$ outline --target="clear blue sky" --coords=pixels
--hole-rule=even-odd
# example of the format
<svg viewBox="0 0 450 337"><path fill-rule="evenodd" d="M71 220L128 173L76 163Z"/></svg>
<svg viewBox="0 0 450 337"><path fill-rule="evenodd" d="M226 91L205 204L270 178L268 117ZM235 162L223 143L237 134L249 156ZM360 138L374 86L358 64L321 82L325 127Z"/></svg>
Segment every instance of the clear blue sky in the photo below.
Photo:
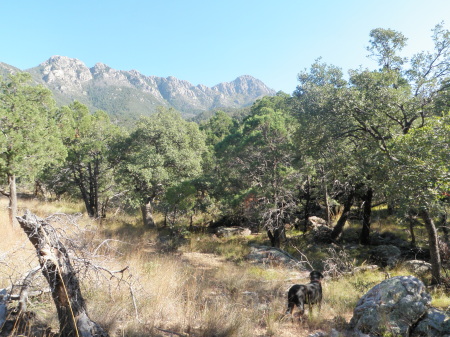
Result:
<svg viewBox="0 0 450 337"><path fill-rule="evenodd" d="M406 55L432 48L431 29L438 23L444 20L446 29L450 29L450 0L254 0L133 0L123 1L79 0L75 1L57 0L0 0L0 61L24 69L36 66L53 55L61 55L79 59L91 68L98 61L118 70L137 70L145 75L172 76L197 84L212 86L221 82L229 82L241 75L251 75L261 80L273 89L292 93L297 84L297 74L312 64L316 58L322 57L325 62L339 66L345 71L360 66L376 67L374 62L366 58L370 30L378 27L394 29L401 32L409 38Z"/></svg>

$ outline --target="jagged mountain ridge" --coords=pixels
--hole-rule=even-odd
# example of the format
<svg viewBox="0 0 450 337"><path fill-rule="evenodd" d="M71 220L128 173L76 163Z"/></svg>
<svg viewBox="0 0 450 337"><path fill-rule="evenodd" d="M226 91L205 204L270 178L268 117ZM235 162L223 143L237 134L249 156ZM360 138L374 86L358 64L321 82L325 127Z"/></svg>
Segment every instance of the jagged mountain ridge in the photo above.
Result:
<svg viewBox="0 0 450 337"><path fill-rule="evenodd" d="M153 76L146 76L135 70L127 71L114 69L102 63L98 63L90 69L80 60L63 56L53 56L35 68L24 70L30 73L35 81L42 84L52 90L56 99L59 104L68 104L75 99L87 105L92 109L102 109L113 115L125 115L129 118L133 119L140 115L148 115L155 111L158 106L172 107L187 115L194 115L201 112L221 108L240 108L250 105L257 99L267 95L274 95L275 91L269 88L262 82L248 75L241 76L231 82L221 83L212 87L201 85L194 86L189 82L171 76L166 78ZM3 63L0 68L8 70L18 69Z"/></svg>

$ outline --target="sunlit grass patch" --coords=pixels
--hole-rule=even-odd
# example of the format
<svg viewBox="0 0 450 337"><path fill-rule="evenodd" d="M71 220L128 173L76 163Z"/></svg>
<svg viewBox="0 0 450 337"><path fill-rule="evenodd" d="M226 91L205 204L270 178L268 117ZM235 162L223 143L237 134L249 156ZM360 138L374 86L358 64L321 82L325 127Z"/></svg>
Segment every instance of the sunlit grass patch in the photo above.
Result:
<svg viewBox="0 0 450 337"><path fill-rule="evenodd" d="M22 215L27 208L37 215L41 217L46 217L52 214L58 213L71 214L81 213L82 214L86 212L84 204L80 201L65 200L45 201L37 199L29 199L25 200L19 199L18 204L18 216Z"/></svg>
<svg viewBox="0 0 450 337"><path fill-rule="evenodd" d="M250 253L250 249L248 245L248 239L245 237L218 238L214 236L203 234L198 234L190 236L188 245L183 248L189 251L193 251L205 253L210 253L218 255L235 262L241 261Z"/></svg>
<svg viewBox="0 0 450 337"><path fill-rule="evenodd" d="M440 309L446 311L450 311L450 296L449 292L444 289L439 289L437 290L436 290L431 293L432 297L432 306Z"/></svg>
<svg viewBox="0 0 450 337"><path fill-rule="evenodd" d="M352 312L358 300L374 286L384 280L384 275L376 270L375 272L369 271L364 272L335 279L327 280L323 282L324 294L324 305L329 312L327 316L335 317L347 313Z"/></svg>

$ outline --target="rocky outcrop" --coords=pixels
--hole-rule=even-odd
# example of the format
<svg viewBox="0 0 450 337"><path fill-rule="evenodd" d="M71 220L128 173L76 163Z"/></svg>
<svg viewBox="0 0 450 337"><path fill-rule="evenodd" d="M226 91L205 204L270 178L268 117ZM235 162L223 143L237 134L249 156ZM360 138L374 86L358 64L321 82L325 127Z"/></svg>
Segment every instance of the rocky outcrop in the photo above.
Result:
<svg viewBox="0 0 450 337"><path fill-rule="evenodd" d="M16 73L21 71L21 70L17 68L2 62L0 62L0 76L2 77L6 77L7 75Z"/></svg>
<svg viewBox="0 0 450 337"><path fill-rule="evenodd" d="M307 218L306 225L307 231L306 233L307 241L311 243L319 243L317 244L327 243L327 244L332 242L331 237L332 228L329 227L326 221L322 218L315 216L311 216ZM304 226L304 224L306 223L302 222Z"/></svg>
<svg viewBox="0 0 450 337"><path fill-rule="evenodd" d="M137 115L148 115L155 111L158 106L172 107L187 114L194 114L219 108L240 108L251 105L256 99L269 95L274 95L275 91L269 88L262 82L248 75L241 76L231 82L221 83L212 87L201 85L194 86L190 82L178 79L172 76L166 78L153 76L146 76L135 70L126 71L114 69L102 63L97 63L93 68L88 68L82 61L64 56L53 56L36 67L26 70L31 73L36 82L40 83L52 90L58 103L65 104L74 100L78 100L94 109L101 109L114 114L131 112ZM2 71L7 72L15 68L2 63Z"/></svg>
<svg viewBox="0 0 450 337"><path fill-rule="evenodd" d="M377 285L367 292L358 302L354 310L354 313L349 325L353 335L358 336L364 335L369 336L381 336L385 335L396 336L450 336L449 324L449 317L439 310L430 307L431 301L431 297L426 291L425 286L418 278L411 276L398 276L386 280Z"/></svg>
<svg viewBox="0 0 450 337"><path fill-rule="evenodd" d="M450 317L442 311L435 308L429 308L424 316L417 325L411 333L411 337L450 337Z"/></svg>
<svg viewBox="0 0 450 337"><path fill-rule="evenodd" d="M326 226L328 225L325 219L316 216L312 216L308 218L307 224L307 228L310 229L315 228L319 226Z"/></svg>
<svg viewBox="0 0 450 337"><path fill-rule="evenodd" d="M52 88L64 93L79 92L83 94L83 86L91 80L93 79L90 69L82 62L76 59L71 59L67 57L59 56L54 56L45 62L41 63L39 67L43 82Z"/></svg>
<svg viewBox="0 0 450 337"><path fill-rule="evenodd" d="M251 230L247 228L241 227L220 227L216 229L216 234L218 237L222 237L226 238L234 236L247 236L251 235Z"/></svg>
<svg viewBox="0 0 450 337"><path fill-rule="evenodd" d="M302 263L296 259L288 253L278 248L265 246L254 246L246 257L247 260L255 264L258 264L266 266L282 266L294 268L298 270L307 270L303 263Z"/></svg>
<svg viewBox="0 0 450 337"><path fill-rule="evenodd" d="M404 266L412 273L416 274L417 275L421 275L431 271L432 267L430 263L420 260L410 260L405 262L404 261Z"/></svg>
<svg viewBox="0 0 450 337"><path fill-rule="evenodd" d="M381 245L373 248L370 252L370 261L371 261L383 267L394 267L398 263L401 256L401 250L397 247L393 245Z"/></svg>

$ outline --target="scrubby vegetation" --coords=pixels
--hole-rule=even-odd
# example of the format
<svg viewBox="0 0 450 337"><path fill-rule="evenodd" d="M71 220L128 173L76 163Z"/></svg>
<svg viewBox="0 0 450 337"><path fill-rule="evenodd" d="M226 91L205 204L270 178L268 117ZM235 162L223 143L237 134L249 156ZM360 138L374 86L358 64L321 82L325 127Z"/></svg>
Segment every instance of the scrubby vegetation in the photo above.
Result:
<svg viewBox="0 0 450 337"><path fill-rule="evenodd" d="M78 226L68 221L57 223L68 233L72 232L77 236L79 248L95 253L92 262L112 271L128 268L116 278L94 272L81 273L82 289L92 318L110 331L111 335L138 336L169 336L174 333L183 336L305 336L317 330L328 332L332 329L344 329L349 320L358 299L372 287L389 276L412 274L399 263L391 268L339 274L333 277L328 272L324 285L324 301L320 315L316 311L302 324L294 323L284 316L286 305L286 291L292 283L307 282L308 272L303 268L294 268L278 263L255 263L246 259L251 245L269 245L268 237L263 234L241 237L219 238L210 235L186 233L176 244L168 242L162 222L157 223L159 230L147 230L138 216L121 214L103 223L83 217L77 219ZM37 258L26 237L20 230L7 227L0 245L2 251L0 288L16 284L25 272L37 264ZM365 248L361 246L348 250L349 256L338 256L325 244L311 245L298 231L287 231L287 238L306 255L312 265L331 270L322 263L328 259L350 262L354 267L367 264ZM46 202L34 200L21 200L20 209L30 209L41 217L56 213L73 213L81 210L83 205L70 202ZM47 293L31 299L27 310L35 311L40 323L57 330L58 322L51 296ZM433 292L433 305L447 311L450 304L450 298L443 287ZM1 219L7 222L6 199L2 199ZM417 275L429 283L430 273ZM42 281L34 280L34 287L46 287ZM419 233L417 240L423 243L425 236ZM295 249L291 249L294 256L300 257Z"/></svg>
<svg viewBox="0 0 450 337"><path fill-rule="evenodd" d="M347 79L341 69L318 61L298 75L299 84L292 96L282 93L256 101L245 116L233 117L221 110L199 124L184 120L176 111L160 108L159 112L125 129L113 122L104 111L91 112L79 101L57 109L48 90L27 85L28 75L16 74L0 81L0 177L4 178L0 193L9 201L1 209L4 236L0 244L1 288L15 285L36 263L34 253L15 221L18 209L28 208L44 218L53 213L86 214L78 219L61 215L52 217L72 252L93 319L113 333L128 336L166 336L171 334L193 336L277 336L306 335L310 331L345 327L358 298L380 280L412 272L402 262L417 259L423 265L415 271L426 285L435 287L434 305L448 308L449 262L450 255L448 230L450 139L450 33L440 23L433 31L434 50L413 55L409 60L399 56L407 38L393 30L373 29L368 49L380 68L350 70ZM321 269L327 277L322 315L314 314L301 326L283 318L286 288L293 283L307 281L308 270ZM56 327L49 297L45 294L29 306L46 325ZM248 259L263 246L281 254L280 258ZM223 227L238 229L245 234L226 236Z"/></svg>

